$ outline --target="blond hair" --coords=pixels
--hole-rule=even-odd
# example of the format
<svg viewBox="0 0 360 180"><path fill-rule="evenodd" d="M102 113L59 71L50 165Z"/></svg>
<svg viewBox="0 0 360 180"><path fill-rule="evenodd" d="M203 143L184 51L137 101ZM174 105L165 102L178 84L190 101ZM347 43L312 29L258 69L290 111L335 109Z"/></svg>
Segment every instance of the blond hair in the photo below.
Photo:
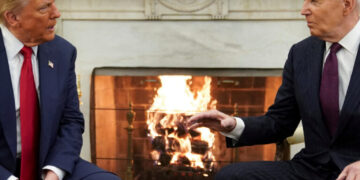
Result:
<svg viewBox="0 0 360 180"><path fill-rule="evenodd" d="M0 23L3 24L5 23L4 14L7 11L14 11L19 10L27 4L29 0L0 0Z"/></svg>

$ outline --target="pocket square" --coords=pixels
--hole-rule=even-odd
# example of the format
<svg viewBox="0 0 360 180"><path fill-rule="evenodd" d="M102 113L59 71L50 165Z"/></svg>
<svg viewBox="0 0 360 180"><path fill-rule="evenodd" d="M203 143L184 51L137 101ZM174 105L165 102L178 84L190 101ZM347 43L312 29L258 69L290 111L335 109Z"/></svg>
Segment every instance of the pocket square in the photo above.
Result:
<svg viewBox="0 0 360 180"><path fill-rule="evenodd" d="M48 66L52 68L54 68L54 63L53 62L49 60L48 62Z"/></svg>

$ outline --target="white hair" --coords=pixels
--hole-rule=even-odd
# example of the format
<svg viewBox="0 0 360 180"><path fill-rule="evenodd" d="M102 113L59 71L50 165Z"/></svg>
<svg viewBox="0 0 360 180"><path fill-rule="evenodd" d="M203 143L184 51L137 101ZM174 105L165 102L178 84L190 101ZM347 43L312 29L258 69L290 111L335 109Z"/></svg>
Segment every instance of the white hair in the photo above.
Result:
<svg viewBox="0 0 360 180"><path fill-rule="evenodd" d="M29 4L29 0L0 0L0 24L5 22L4 13L7 11L14 11L19 10L24 7L28 2Z"/></svg>

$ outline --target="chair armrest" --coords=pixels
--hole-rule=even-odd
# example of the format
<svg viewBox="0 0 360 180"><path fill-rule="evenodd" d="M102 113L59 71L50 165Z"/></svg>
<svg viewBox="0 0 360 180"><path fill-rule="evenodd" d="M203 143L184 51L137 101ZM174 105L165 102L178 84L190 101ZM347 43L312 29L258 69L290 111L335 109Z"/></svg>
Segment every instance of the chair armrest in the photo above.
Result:
<svg viewBox="0 0 360 180"><path fill-rule="evenodd" d="M290 145L295 144L301 143L305 141L304 140L303 127L301 126L299 126L295 131L293 135L293 136L287 138L287 140Z"/></svg>
<svg viewBox="0 0 360 180"><path fill-rule="evenodd" d="M275 161L290 160L290 145L304 142L304 138L303 129L302 125L299 125L292 136L287 138L281 142L279 142L276 144L276 148Z"/></svg>

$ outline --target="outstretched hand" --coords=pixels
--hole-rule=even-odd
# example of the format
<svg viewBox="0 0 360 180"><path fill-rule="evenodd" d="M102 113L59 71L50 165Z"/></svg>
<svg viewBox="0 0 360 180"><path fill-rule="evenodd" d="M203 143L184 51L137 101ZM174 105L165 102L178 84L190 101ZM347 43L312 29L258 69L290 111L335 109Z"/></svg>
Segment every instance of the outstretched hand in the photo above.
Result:
<svg viewBox="0 0 360 180"><path fill-rule="evenodd" d="M193 116L187 121L187 125L188 129L194 129L200 127L206 127L216 131L227 132L229 132L233 130L236 126L236 122L235 118L225 114L217 110L211 110L209 111L200 113Z"/></svg>
<svg viewBox="0 0 360 180"><path fill-rule="evenodd" d="M337 179L338 180L360 180L360 161L357 161L353 163L346 166Z"/></svg>

